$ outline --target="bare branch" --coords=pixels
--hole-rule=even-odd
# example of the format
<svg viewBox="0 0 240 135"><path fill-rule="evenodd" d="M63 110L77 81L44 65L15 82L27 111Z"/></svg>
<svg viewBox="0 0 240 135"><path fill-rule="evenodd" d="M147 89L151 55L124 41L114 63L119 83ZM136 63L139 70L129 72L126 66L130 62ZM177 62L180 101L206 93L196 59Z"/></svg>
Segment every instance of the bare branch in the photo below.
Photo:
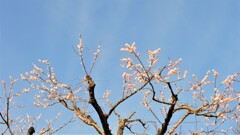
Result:
<svg viewBox="0 0 240 135"><path fill-rule="evenodd" d="M168 133L169 134L173 134L173 133L176 129L184 120L190 113L187 111L185 115L176 123Z"/></svg>
<svg viewBox="0 0 240 135"><path fill-rule="evenodd" d="M149 80L148 80L139 88L133 92L129 95L123 98L113 105L111 109L110 109L108 114L107 115L108 118L116 108L116 107L129 98L134 95L145 87L149 82L150 81L155 77L152 75Z"/></svg>
<svg viewBox="0 0 240 135"><path fill-rule="evenodd" d="M131 119L136 112L132 112L129 117L125 119L121 119L119 113L118 115L115 111L115 113L118 117L118 124L119 124L118 126L117 135L123 135L124 130L125 126L131 133L136 134L138 134L133 131L132 132L131 125L129 124L133 123L138 122L144 127L145 130L146 128L146 123L144 122L140 119L135 119L131 120Z"/></svg>
<svg viewBox="0 0 240 135"><path fill-rule="evenodd" d="M99 117L104 131L106 135L107 134L112 134L109 128L109 125L107 121L107 117L106 114L104 114L95 97L94 91L95 85L94 81L92 79L88 74L86 77L86 78L88 82L88 86L89 96L90 98L89 102L94 108L98 114Z"/></svg>
<svg viewBox="0 0 240 135"><path fill-rule="evenodd" d="M72 111L74 111L74 109L68 106L65 100L59 99L59 102L63 104L66 108Z"/></svg>

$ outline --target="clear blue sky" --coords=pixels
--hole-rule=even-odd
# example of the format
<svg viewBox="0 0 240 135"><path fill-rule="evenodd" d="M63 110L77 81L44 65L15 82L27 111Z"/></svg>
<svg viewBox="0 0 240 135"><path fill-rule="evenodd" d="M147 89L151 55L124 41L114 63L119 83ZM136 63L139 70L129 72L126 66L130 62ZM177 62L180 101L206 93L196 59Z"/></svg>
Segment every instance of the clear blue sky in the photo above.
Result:
<svg viewBox="0 0 240 135"><path fill-rule="evenodd" d="M122 80L120 80L121 76L120 63L119 59L125 55L118 50L126 43L136 42L137 48L140 52L144 53L149 49L161 48L160 59L162 65L167 64L168 57L174 59L183 58L182 68L188 70L190 76L193 72L200 77L204 76L207 70L215 69L220 72L220 76L224 77L229 74L240 71L240 1L236 0L200 0L196 1L180 0L173 1L155 0L150 1L138 0L123 0L119 1L115 0L108 1L104 0L100 2L91 0L26 0L22 1L14 0L0 0L0 80L7 80L10 75L16 78L20 78L20 74L30 70L32 61L36 63L38 59L48 59L55 68L56 72L61 80L68 82L83 75L81 68L80 61L72 49L78 42L78 36L81 32L83 36L84 44L87 49L95 49L100 42L102 47L101 56L93 73L94 79L101 90L110 89L114 92L117 87L121 87ZM95 133L88 131L85 126L76 128L72 133L79 131L86 133ZM20 89L24 86L20 80L17 85ZM116 93L113 97L118 98Z"/></svg>

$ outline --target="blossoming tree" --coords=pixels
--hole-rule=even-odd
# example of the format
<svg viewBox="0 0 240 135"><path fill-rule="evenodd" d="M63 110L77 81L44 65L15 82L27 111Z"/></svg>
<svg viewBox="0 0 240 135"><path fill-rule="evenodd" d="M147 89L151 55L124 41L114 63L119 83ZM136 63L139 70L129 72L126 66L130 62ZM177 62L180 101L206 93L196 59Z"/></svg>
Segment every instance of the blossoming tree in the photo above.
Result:
<svg viewBox="0 0 240 135"><path fill-rule="evenodd" d="M77 119L90 126L100 134L115 134L122 135L126 129L135 134L144 133L148 133L150 127L152 127L157 135L170 134L183 134L187 133L196 134L216 134L220 132L225 133L233 132L231 127L223 128L226 121L238 121L240 116L240 107L239 102L240 98L240 94L234 87L235 82L238 82L238 72L228 76L218 84L219 74L216 70L208 71L204 77L200 79L193 74L192 79L188 84L182 85L187 75L187 71L182 71L179 66L182 60L181 58L176 61L170 59L168 64L162 67L158 67L158 55L160 48L152 51L148 49L147 53L149 57L146 63L136 49L135 43L125 45L125 48L119 49L124 52L129 53L131 57L121 59L121 66L126 70L122 74L123 86L122 96L119 96L117 102L109 102L108 97L111 93L110 89L103 93L103 97L106 101L107 107L102 104L95 95L96 83L92 77L91 72L100 54L100 46L96 52L92 52L94 56L91 67L88 69L85 63L83 55L84 47L80 36L80 41L76 48L76 52L80 59L84 74L81 86L77 88L62 82L58 78L48 60L38 60L46 66L45 70L33 63L33 70L21 75L21 79L29 83L31 88L24 89L21 93L13 94L13 87L14 80L12 81L10 91L6 92L6 85L4 81L3 84L6 95L4 102L7 108L1 112L1 124L7 125L3 133L9 132L10 134L23 133L25 128L21 128L22 132L12 128L12 122L9 113L9 104L14 96L18 96L31 90L36 92L34 106L41 108L48 108L60 103L68 111L72 112L74 117L53 131L50 121L46 127L35 133L42 134L46 133L50 134L55 133L75 119ZM149 120L145 118L146 114L140 117L135 117L137 113L141 113L141 110L136 110L130 113L128 117L122 117L122 112L116 109L121 105L128 102L129 98L135 98L140 91L145 93L142 99L143 109L147 109L150 115L153 119ZM201 127L201 128L184 127L184 123L187 118L193 118L194 125ZM114 133L109 122L110 117L117 117L117 121L118 125ZM27 115L28 123L30 123L40 119L40 116L34 119ZM89 110L90 107L94 108L95 113L91 113ZM141 132L139 128L135 129L134 126L142 127ZM29 131L34 130L34 128L29 126ZM58 114L55 120L57 120L61 114ZM186 132L182 128L188 129ZM98 115L97 119L94 115Z"/></svg>

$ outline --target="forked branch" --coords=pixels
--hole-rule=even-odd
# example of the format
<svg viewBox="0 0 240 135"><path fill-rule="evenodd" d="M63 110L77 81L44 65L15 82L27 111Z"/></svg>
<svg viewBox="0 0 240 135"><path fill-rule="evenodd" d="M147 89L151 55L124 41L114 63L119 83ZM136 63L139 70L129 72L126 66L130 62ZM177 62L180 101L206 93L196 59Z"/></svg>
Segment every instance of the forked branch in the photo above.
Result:
<svg viewBox="0 0 240 135"><path fill-rule="evenodd" d="M99 105L95 97L94 91L95 89L95 84L91 77L88 75L87 74L86 79L88 83L88 84L89 98L90 96L89 102L94 108L96 111L100 119L103 129L105 133L105 134L109 135L112 134L110 130L109 125L107 121L107 117L106 114L103 113L103 111Z"/></svg>

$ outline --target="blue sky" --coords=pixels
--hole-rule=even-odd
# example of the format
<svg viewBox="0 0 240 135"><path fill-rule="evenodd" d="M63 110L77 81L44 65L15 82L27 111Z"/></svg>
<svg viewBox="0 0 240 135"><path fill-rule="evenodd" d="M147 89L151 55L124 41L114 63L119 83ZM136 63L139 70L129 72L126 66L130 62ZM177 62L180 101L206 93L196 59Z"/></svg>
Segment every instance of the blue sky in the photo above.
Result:
<svg viewBox="0 0 240 135"><path fill-rule="evenodd" d="M202 0L195 1L179 0L174 1L154 0L150 1L138 0L123 0L119 1L115 0L110 1L104 0L100 2L91 0L86 1L80 0L27 0L23 1L11 0L0 0L0 80L7 80L10 75L18 79L20 74L32 69L31 64L39 59L48 59L56 71L61 80L71 83L72 80L81 77L83 74L79 59L72 49L78 42L78 37L81 32L86 49L96 49L99 44L102 46L101 55L93 72L93 75L99 88L104 90L109 89L113 91L122 84L119 58L124 57L124 53L119 51L122 46L126 43L136 42L137 48L140 52L144 53L149 49L161 48L160 61L162 65L166 65L169 57L173 59L183 58L182 68L187 69L190 75L193 73L200 77L204 76L207 70L215 69L220 72L220 76L224 77L235 72L239 72L240 66L239 60L240 56L240 2L236 0L231 0L227 1L223 0L216 1ZM17 84L20 88L25 87L20 80ZM76 129L72 133L86 129L83 125L83 129ZM86 60L90 61L92 57L86 57ZM117 99L117 94L112 96ZM84 133L89 133L89 131L84 131Z"/></svg>

